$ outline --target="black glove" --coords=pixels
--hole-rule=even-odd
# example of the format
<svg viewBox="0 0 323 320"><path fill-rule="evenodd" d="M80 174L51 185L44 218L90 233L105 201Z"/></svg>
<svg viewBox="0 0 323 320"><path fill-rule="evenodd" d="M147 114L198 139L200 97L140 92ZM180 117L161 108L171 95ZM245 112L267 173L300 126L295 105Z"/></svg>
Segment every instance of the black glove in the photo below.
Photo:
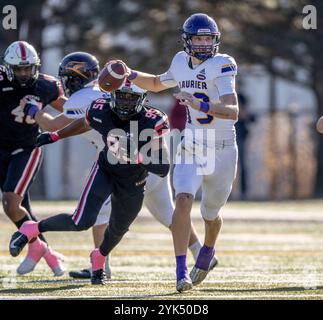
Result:
<svg viewBox="0 0 323 320"><path fill-rule="evenodd" d="M35 147L39 147L43 145L50 144L55 142L60 139L56 132L51 133L49 132L44 132L37 136L36 140Z"/></svg>

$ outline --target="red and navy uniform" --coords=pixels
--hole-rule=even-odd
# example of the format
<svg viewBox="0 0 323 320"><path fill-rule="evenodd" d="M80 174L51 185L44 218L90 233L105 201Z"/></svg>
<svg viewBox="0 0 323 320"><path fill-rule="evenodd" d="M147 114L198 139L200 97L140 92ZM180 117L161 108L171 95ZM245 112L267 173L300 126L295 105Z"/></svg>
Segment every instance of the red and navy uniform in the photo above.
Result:
<svg viewBox="0 0 323 320"><path fill-rule="evenodd" d="M147 141L142 141L138 138L143 130L150 129L155 138L164 134L169 131L169 126L168 119L165 113L155 108L144 106L138 114L131 118L131 121L122 121L111 109L109 105L109 99L100 98L93 102L87 111L86 116L87 121L90 127L97 131L101 134L105 147L100 156L99 160L103 167L107 168L110 174L120 178L138 174L139 173L144 171L143 167L134 164L125 166L123 163L111 164L108 160L109 148L107 144L107 135L113 130L120 129L135 140L138 150L151 141L151 136L148 137ZM137 128L138 132L131 132L133 128ZM137 123L132 126L131 124Z"/></svg>
<svg viewBox="0 0 323 320"><path fill-rule="evenodd" d="M121 121L115 113L111 109L109 103L109 99L100 98L92 103L87 111L86 118L89 126L101 134L105 147L100 153L98 161L93 167L85 187L83 191L76 211L73 217L75 224L85 224L88 228L90 224L95 223L97 215L104 202L112 192L112 213L110 219L114 219L113 199L123 199L124 206L129 215L136 216L140 209L142 204L144 188L148 172L142 165L119 163L108 161L109 147L107 142L107 138L111 130L121 129L128 135L134 137L138 135L145 129L152 129L156 136L162 135L168 128L168 120L166 115L157 109L143 106L142 110L129 121ZM145 145L150 142L149 138L145 141L141 141L137 139L136 143L139 151L143 145ZM138 133L130 131L134 128L138 128ZM131 126L131 122L136 125ZM92 218L88 218L92 215Z"/></svg>
<svg viewBox="0 0 323 320"><path fill-rule="evenodd" d="M25 115L24 114L20 107L20 100L27 96L33 96L37 101L41 102L44 107L59 98L63 93L60 83L56 78L45 74L39 74L39 76L32 87L22 88L14 87L10 81L8 80L3 66L0 66L0 149L9 149L13 150L19 148L24 148L33 147L36 141L36 138L39 133L39 127L36 121Z"/></svg>
<svg viewBox="0 0 323 320"><path fill-rule="evenodd" d="M23 197L27 193L28 189L35 177L40 165L42 157L42 152L40 148L34 148L36 138L40 131L37 123L28 116L25 116L20 106L20 100L27 96L32 96L44 106L58 99L63 93L59 81L53 77L41 73L38 78L32 86L27 88L16 87L8 80L3 66L0 66L0 185L2 192L14 192Z"/></svg>
<svg viewBox="0 0 323 320"><path fill-rule="evenodd" d="M93 166L81 195L78 205L73 215L62 214L43 220L39 224L39 228L40 232L52 231L80 231L85 230L93 226L101 208L106 199L111 195L111 202L112 210L108 228L106 232L105 237L100 249L107 254L116 246L138 214L142 206L144 194L144 188L148 173L144 166L140 164L133 164L125 163L113 164L108 161L109 146L107 140L110 131L116 129L121 129L129 135L134 137L136 133L130 131L137 126L139 138L141 132L145 129L152 129L152 139L161 136L169 130L167 116L163 113L155 108L143 107L141 111L130 120L137 125L131 126L129 121L121 121L115 113L111 110L108 99L101 98L94 101L87 111L86 117L88 124L102 135L105 146L101 152L98 160ZM139 150L144 145L150 142L148 141L138 141Z"/></svg>

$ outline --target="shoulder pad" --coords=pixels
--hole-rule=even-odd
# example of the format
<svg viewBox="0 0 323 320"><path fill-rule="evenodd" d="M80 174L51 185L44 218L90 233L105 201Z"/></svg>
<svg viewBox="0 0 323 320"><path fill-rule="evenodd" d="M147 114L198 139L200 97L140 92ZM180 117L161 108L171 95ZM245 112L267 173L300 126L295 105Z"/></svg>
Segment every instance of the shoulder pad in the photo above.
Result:
<svg viewBox="0 0 323 320"><path fill-rule="evenodd" d="M47 74L44 74L40 73L39 75L39 79L41 79L52 82L56 82L60 81L55 77Z"/></svg>
<svg viewBox="0 0 323 320"><path fill-rule="evenodd" d="M156 137L160 137L168 132L169 132L169 123L167 115L162 111L156 108L150 107L145 107L145 117L146 117L150 119L152 123L151 124L156 133L155 132Z"/></svg>
<svg viewBox="0 0 323 320"><path fill-rule="evenodd" d="M215 56L218 68L218 76L235 75L237 74L237 66L236 62L234 58L226 54L219 54Z"/></svg>
<svg viewBox="0 0 323 320"><path fill-rule="evenodd" d="M91 109L93 106L93 109L101 109L106 106L110 102L110 98L101 97L95 100L91 103Z"/></svg>

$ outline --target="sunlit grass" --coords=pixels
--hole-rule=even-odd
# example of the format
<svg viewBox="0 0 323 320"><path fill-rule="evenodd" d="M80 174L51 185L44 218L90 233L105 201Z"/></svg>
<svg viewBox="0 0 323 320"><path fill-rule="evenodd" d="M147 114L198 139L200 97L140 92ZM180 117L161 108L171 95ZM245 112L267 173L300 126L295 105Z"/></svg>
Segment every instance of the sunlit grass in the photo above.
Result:
<svg viewBox="0 0 323 320"><path fill-rule="evenodd" d="M68 298L157 299L323 299L323 224L319 215L307 218L307 209L318 214L323 206L323 201L305 202L299 204L291 203L241 203L235 202L228 205L223 212L225 223L217 245L217 251L220 261L219 266L209 274L205 282L184 295L175 292L175 263L171 236L170 232L147 214L140 215L129 232L114 252L111 259L113 277L107 286L91 286L88 280L72 280L67 274L60 278L54 278L45 263L42 260L32 274L20 277L16 276L15 269L24 256L13 258L9 255L7 245L14 228L2 214L0 220L1 224L0 243L0 299L9 297L20 298L26 297L35 298ZM68 270L85 268L89 265L89 253L92 248L91 230L80 233L48 233L46 236L51 245L66 256L65 264ZM63 207L72 208L75 202L61 202L59 207L56 203L47 203L44 210L44 203L37 203L35 208L44 215L50 206L52 212ZM269 211L273 216L283 214L295 210L295 218L288 216L287 220L268 219L263 220L262 215ZM198 212L198 203L194 207L193 220L201 236L204 228ZM239 213L250 210L255 212L253 218L239 219ZM189 265L193 266L193 258L189 255ZM237 212L237 216L228 215L232 210Z"/></svg>

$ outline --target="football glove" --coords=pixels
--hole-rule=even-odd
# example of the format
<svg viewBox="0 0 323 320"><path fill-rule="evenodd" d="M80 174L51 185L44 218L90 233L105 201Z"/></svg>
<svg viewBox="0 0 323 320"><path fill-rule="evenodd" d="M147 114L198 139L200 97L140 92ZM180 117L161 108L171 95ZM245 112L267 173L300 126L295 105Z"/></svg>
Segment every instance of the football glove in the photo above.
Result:
<svg viewBox="0 0 323 320"><path fill-rule="evenodd" d="M36 140L35 147L40 147L40 146L53 143L59 140L60 139L58 134L56 133L58 132L44 132L37 136Z"/></svg>

